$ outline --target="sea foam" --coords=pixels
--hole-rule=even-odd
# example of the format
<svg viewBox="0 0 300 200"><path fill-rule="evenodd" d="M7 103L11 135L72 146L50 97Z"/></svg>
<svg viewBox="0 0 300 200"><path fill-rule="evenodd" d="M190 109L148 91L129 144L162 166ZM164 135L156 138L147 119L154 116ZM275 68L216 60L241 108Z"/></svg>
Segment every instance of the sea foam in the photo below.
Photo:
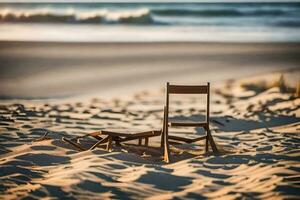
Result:
<svg viewBox="0 0 300 200"><path fill-rule="evenodd" d="M20 10L4 9L0 10L0 21L5 22L20 22L51 23L98 23L109 24L113 23L144 24L152 23L152 19L149 11L146 7L141 9L130 10L120 11L111 11L106 9L102 9L91 11L80 11L71 9L67 9L63 11L58 11L51 9L40 9L24 10Z"/></svg>

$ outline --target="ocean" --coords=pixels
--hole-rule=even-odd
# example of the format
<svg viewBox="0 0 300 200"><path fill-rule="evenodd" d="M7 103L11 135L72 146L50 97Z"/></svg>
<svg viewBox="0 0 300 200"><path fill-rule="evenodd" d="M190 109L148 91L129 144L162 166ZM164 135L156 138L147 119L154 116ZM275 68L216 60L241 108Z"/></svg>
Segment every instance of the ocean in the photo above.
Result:
<svg viewBox="0 0 300 200"><path fill-rule="evenodd" d="M0 3L0 40L11 41L49 41L78 42L143 42L184 41L191 42L195 41L206 42L300 42L300 3Z"/></svg>

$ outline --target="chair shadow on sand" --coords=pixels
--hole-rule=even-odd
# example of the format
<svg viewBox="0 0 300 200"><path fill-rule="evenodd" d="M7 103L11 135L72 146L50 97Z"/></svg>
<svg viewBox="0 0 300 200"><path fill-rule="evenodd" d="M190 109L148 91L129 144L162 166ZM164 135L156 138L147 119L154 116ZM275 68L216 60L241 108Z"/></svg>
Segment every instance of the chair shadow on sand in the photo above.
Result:
<svg viewBox="0 0 300 200"><path fill-rule="evenodd" d="M257 129L265 129L269 130L269 128L291 124L295 123L300 121L300 118L295 116L271 115L268 113L258 113L258 120L244 119L238 119L231 116L211 116L210 121L213 126L212 131L218 133L213 135L217 140L216 142L219 148L220 147L218 144L219 134L223 132L240 132L251 131ZM161 163L161 147L142 146L131 144L129 145L123 145L120 147L114 147L114 152L126 152L138 155L136 159L133 159L137 162L144 163ZM176 151L173 156L174 158L172 163L199 156L199 154L195 155L183 150L189 149L189 145L185 146L183 145L182 151L176 155ZM61 136L56 136L55 140L51 141L53 145L69 149L68 154L77 153L72 146L67 145L60 140ZM192 115L188 117L191 119L198 119L202 120L205 119L205 115ZM81 144L84 146L91 146L96 141L86 140ZM195 128L195 135L203 135L203 128L199 128ZM100 150L95 150L92 152L100 154L106 152L98 148ZM180 116L176 116L174 119L184 120L187 117ZM204 145L200 145L199 151L203 152ZM221 154L223 155L230 152L223 151L221 146ZM200 157L212 154L210 153L206 154L202 153ZM67 133L57 133L60 135L67 135ZM180 145L175 148L181 149ZM118 158L122 159L123 155ZM54 132L49 131L50 134Z"/></svg>
<svg viewBox="0 0 300 200"><path fill-rule="evenodd" d="M219 144L218 146L218 140L223 138L220 133L225 132L246 132L258 129L265 129L269 130L269 128L291 124L299 122L300 118L295 116L271 115L264 113L258 113L258 120L246 119L241 119L235 118L231 116L212 116L210 119L212 125L213 135L216 139L216 143L220 151L220 155L229 154L235 151L234 149L227 151L223 149ZM136 162L147 163L161 163L161 156L162 156L160 147L155 147L139 145L130 143L132 144L126 145L126 144L119 147L114 146L114 152L124 152L131 153L137 155ZM173 158L172 163L196 157L201 157L211 155L211 152L204 154L204 145L200 145L199 149L195 150L193 145L187 144L188 145L183 145L175 145L175 150L172 156ZM82 145L88 147L94 144L96 141L87 140L86 141L82 141ZM203 128L199 127L200 128L195 128L195 134L199 136L204 134ZM205 115L192 115L188 117L191 119L205 119ZM59 141L57 141L55 145L58 145L65 148L67 146ZM173 119L182 120L186 119L186 117L181 116L177 116ZM68 146L70 149L69 153L75 153L74 148ZM201 152L202 153L190 153L189 150ZM94 152L102 153L106 152L101 150L99 151L92 151ZM103 147L100 144L99 147Z"/></svg>
<svg viewBox="0 0 300 200"><path fill-rule="evenodd" d="M230 117L226 116L228 117L221 116L223 117L212 117L211 119L213 124L216 126L218 131L228 132L247 131L264 128L269 128L286 125L298 122L300 121L300 118L295 116L283 116L285 115L273 116L267 115L263 113L261 113L257 115L259 120L243 119L238 119L230 116Z"/></svg>

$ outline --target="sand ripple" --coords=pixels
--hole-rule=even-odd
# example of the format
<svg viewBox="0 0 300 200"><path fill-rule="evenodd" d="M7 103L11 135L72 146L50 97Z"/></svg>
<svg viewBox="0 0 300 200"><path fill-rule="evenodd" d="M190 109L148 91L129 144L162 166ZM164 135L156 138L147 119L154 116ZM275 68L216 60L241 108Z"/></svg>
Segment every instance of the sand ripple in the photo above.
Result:
<svg viewBox="0 0 300 200"><path fill-rule="evenodd" d="M226 94L219 91L213 94L212 113L212 129L218 145L221 150L222 154L217 156L211 155L202 155L203 144L196 154L189 150L190 146L177 146L172 155L175 162L168 164L162 163L160 151L156 148L159 144L159 138L150 139L150 143L154 148L150 149L132 146L124 146L109 152L99 149L93 151L79 152L61 141L61 136L72 137L96 130L111 127L161 128L163 98L163 94L139 94L128 100L115 99L114 101L106 101L99 99L50 103L25 101L21 103L4 102L0 107L0 164L0 193L2 199L17 199L27 197L34 199L46 198L75 199L104 199L108 198L125 199L139 199L143 198L154 199L203 199L207 198L216 199L256 198L267 199L299 198L300 173L300 136L299 99L292 98L290 94L282 93L276 87L254 95L248 91L237 96ZM202 117L192 108L196 101L192 98L188 100L179 100L174 103L180 106L184 101L191 107L183 107L172 112L180 115L188 113L195 117ZM230 83L232 90L239 86ZM90 141L83 141L84 145L91 145Z"/></svg>

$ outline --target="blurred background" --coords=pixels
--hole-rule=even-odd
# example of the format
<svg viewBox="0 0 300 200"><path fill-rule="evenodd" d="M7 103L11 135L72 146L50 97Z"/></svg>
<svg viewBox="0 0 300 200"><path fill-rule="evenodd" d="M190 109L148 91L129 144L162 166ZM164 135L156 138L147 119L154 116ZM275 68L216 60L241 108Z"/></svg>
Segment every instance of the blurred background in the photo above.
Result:
<svg viewBox="0 0 300 200"><path fill-rule="evenodd" d="M52 98L77 95L89 94L106 96L125 95L139 90L163 87L166 81L190 83L200 83L209 81L215 83L222 81L272 71L299 68L300 14L300 2L294 2L213 2L150 2L112 2L108 3L100 2L67 2L54 3L12 2L0 2L0 95L1 99L12 98Z"/></svg>

